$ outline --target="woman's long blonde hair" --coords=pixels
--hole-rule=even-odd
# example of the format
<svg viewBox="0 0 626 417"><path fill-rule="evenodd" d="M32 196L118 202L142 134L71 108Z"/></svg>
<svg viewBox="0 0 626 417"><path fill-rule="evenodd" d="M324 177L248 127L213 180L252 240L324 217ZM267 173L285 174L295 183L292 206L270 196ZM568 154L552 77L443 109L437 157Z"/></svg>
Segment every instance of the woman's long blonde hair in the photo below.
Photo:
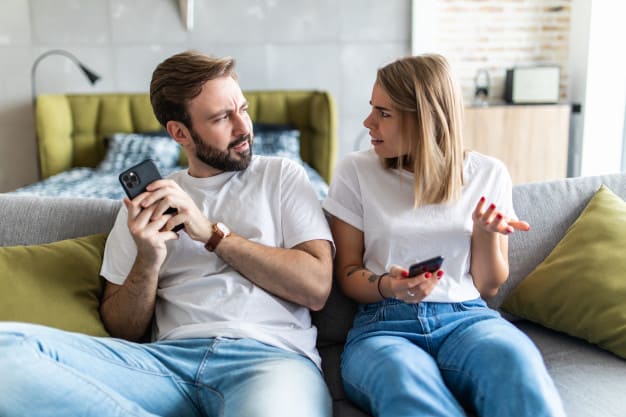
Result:
<svg viewBox="0 0 626 417"><path fill-rule="evenodd" d="M382 158L383 165L387 168L401 169L408 164L412 165L414 176L414 203L415 207L452 201L459 199L463 180L463 142L462 131L463 109L462 97L445 58L434 53L398 59L378 70L377 82L389 96L395 108L399 111L403 135L401 142L408 151L404 158Z"/></svg>

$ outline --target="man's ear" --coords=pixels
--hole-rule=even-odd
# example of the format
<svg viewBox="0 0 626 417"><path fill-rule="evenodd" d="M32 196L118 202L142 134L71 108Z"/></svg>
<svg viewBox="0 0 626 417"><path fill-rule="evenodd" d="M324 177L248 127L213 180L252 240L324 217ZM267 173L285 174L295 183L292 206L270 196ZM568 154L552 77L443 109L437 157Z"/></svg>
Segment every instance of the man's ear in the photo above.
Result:
<svg viewBox="0 0 626 417"><path fill-rule="evenodd" d="M188 128L182 122L170 120L166 125L166 129L170 136L178 143L182 146L184 146L192 140L191 135Z"/></svg>

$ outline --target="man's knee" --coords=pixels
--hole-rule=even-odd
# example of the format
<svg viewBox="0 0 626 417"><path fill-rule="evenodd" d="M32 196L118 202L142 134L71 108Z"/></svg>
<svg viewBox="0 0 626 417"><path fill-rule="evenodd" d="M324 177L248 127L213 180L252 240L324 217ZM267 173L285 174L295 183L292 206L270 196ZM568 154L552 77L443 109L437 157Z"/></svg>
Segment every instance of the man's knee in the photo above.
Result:
<svg viewBox="0 0 626 417"><path fill-rule="evenodd" d="M314 365L303 360L281 360L268 362L264 368L259 370L254 380L247 384L240 394L241 398L238 414L249 416L276 416L330 417L332 413L332 402L325 382L320 372Z"/></svg>

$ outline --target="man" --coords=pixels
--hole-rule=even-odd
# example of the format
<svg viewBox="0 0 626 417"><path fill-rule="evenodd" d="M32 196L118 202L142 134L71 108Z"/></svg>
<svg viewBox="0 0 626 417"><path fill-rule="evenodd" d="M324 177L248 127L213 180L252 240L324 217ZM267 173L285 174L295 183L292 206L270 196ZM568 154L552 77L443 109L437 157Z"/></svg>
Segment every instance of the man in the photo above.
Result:
<svg viewBox="0 0 626 417"><path fill-rule="evenodd" d="M187 51L164 60L154 71L150 89L151 102L157 118L188 156L189 168L151 184L146 192L124 203L106 245L101 275L108 280L100 309L103 322L113 336L125 339L100 339L43 328L32 331L45 359L40 359L42 374L51 376L49 381L19 381L56 408L55 415L146 416L331 416L331 401L319 368L320 360L315 347L316 329L311 324L309 309L317 310L323 307L330 291L332 275L332 246L330 232L316 197L302 168L286 159L252 156L251 147L253 136L246 101L233 72L234 62L231 58L218 59ZM156 342L141 344L127 341L139 341L151 329ZM41 415L26 404L14 415ZM185 227L177 233L171 230L180 223ZM177 210L172 215L164 212L170 207Z"/></svg>

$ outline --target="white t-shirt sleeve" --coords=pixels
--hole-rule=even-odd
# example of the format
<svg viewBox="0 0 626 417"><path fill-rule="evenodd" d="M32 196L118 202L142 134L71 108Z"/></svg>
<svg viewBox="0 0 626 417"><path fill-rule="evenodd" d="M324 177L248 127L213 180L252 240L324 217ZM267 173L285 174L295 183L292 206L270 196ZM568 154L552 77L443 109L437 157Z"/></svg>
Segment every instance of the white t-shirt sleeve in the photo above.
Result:
<svg viewBox="0 0 626 417"><path fill-rule="evenodd" d="M119 285L124 283L131 269L136 257L137 249L127 224L127 210L125 206L122 206L118 214L115 222L106 242L103 260L100 275L112 283Z"/></svg>
<svg viewBox="0 0 626 417"><path fill-rule="evenodd" d="M312 240L326 240L332 243L332 237L328 223L321 208L318 198L302 166L288 160L284 160L285 167L281 172L282 177L280 185L281 189L281 226L285 248L291 248L301 243Z"/></svg>
<svg viewBox="0 0 626 417"><path fill-rule="evenodd" d="M363 211L362 197L360 191L359 178L357 174L356 166L352 163L350 158L344 158L338 165L333 179L329 188L329 193L322 206L327 212L341 220L362 231L364 230Z"/></svg>

